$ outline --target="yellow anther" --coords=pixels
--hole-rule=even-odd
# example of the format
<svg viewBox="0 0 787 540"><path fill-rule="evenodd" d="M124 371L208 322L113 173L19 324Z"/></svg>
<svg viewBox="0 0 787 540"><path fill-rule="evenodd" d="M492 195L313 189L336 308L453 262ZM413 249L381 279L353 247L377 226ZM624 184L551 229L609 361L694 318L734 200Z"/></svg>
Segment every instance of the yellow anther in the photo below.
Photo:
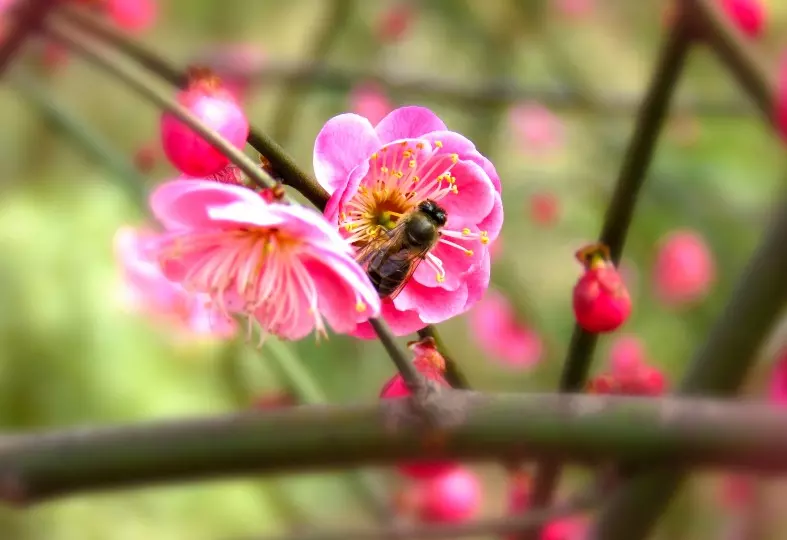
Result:
<svg viewBox="0 0 787 540"><path fill-rule="evenodd" d="M399 144L403 147L406 147L408 143L407 141L403 141Z"/></svg>
<svg viewBox="0 0 787 540"><path fill-rule="evenodd" d="M454 183L450 188L449 190L451 193L458 194L458 189L456 185Z"/></svg>
<svg viewBox="0 0 787 540"><path fill-rule="evenodd" d="M468 228L464 228L462 231L462 235L464 236L468 236L471 234L471 230Z"/></svg>
<svg viewBox="0 0 787 540"><path fill-rule="evenodd" d="M405 174L401 171L395 171L393 174L395 177L401 179L404 175Z"/></svg>
<svg viewBox="0 0 787 540"><path fill-rule="evenodd" d="M452 156L451 157L452 163L456 164L458 162L459 158L458 154L454 153L450 155Z"/></svg>
<svg viewBox="0 0 787 540"><path fill-rule="evenodd" d="M406 159L408 159L412 157L412 152L409 150L405 150L407 151L403 152L403 157Z"/></svg>
<svg viewBox="0 0 787 540"><path fill-rule="evenodd" d="M386 147L384 147L380 150L384 153L387 152L388 148L387 145Z"/></svg>
<svg viewBox="0 0 787 540"><path fill-rule="evenodd" d="M436 142L435 140L435 146L438 148L442 148L443 146L443 145L442 141L437 140Z"/></svg>
<svg viewBox="0 0 787 540"><path fill-rule="evenodd" d="M420 177L416 175L415 174L412 178L413 185L419 182L420 181Z"/></svg>
<svg viewBox="0 0 787 540"><path fill-rule="evenodd" d="M356 305L355 307L357 312L362 312L366 311L367 307L365 303L361 301L359 301Z"/></svg>
<svg viewBox="0 0 787 540"><path fill-rule="evenodd" d="M417 165L417 161L414 159L410 159L409 163L408 164L410 168L415 168Z"/></svg>
<svg viewBox="0 0 787 540"><path fill-rule="evenodd" d="M416 148L420 150L422 150L424 148L424 144L422 142L418 142L416 145Z"/></svg>
<svg viewBox="0 0 787 540"><path fill-rule="evenodd" d="M372 154L371 157L372 160L376 160L379 157L377 152L376 152Z"/></svg>
<svg viewBox="0 0 787 540"><path fill-rule="evenodd" d="M445 279L444 275L438 273L437 275L436 273L436 280L438 283L442 283L446 280Z"/></svg>
<svg viewBox="0 0 787 540"><path fill-rule="evenodd" d="M390 173L388 167L381 167L380 169L381 173L386 174Z"/></svg>
<svg viewBox="0 0 787 540"><path fill-rule="evenodd" d="M474 255L474 251L472 250L465 250L465 255L469 256L473 256Z"/></svg>
<svg viewBox="0 0 787 540"><path fill-rule="evenodd" d="M452 176L450 176L449 179L449 183L453 184L456 183L456 178Z"/></svg>
<svg viewBox="0 0 787 540"><path fill-rule="evenodd" d="M481 243L485 245L489 243L488 231L481 231L480 235L480 239Z"/></svg>

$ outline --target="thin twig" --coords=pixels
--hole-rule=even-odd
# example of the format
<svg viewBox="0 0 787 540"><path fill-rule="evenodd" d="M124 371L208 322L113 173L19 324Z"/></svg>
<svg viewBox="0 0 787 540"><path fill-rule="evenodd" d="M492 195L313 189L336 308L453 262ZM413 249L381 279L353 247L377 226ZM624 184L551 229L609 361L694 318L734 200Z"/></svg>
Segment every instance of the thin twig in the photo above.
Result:
<svg viewBox="0 0 787 540"><path fill-rule="evenodd" d="M413 460L512 460L542 459L549 456L577 463L639 462L672 471L687 467L724 467L742 471L787 474L787 411L761 403L743 404L722 400L665 398L652 399L605 396L556 394L483 395L460 390L435 394L434 403L443 410L453 410L463 419L430 430L413 411L413 402L407 399L385 400L373 404L354 406L303 406L271 411L256 411L212 418L149 422L132 426L70 429L36 434L7 434L0 438L0 500L9 504L23 504L90 490L128 487L145 484L294 471L324 470L371 465L388 465ZM777 292L787 288L782 272ZM773 283L773 275L763 281Z"/></svg>
<svg viewBox="0 0 787 540"><path fill-rule="evenodd" d="M58 0L27 0L27 2L15 10L15 23L5 39L0 44L0 77L5 72L15 55L19 50L26 39L31 35L39 30L45 19L55 5L57 4Z"/></svg>
<svg viewBox="0 0 787 540"><path fill-rule="evenodd" d="M680 23L671 33L663 47L647 93L643 100L628 150L624 157L617 183L607 210L599 240L610 248L612 258L615 263L619 262L640 190L644 183L660 132L669 109L670 101L684 64L689 47L689 42L683 27ZM577 324L572 334L562 373L559 387L562 392L580 391L586 381L598 335L584 330ZM561 466L556 462L548 462L538 469L533 487L533 506L547 506L556 488Z"/></svg>
<svg viewBox="0 0 787 540"><path fill-rule="evenodd" d="M557 504L551 508L533 511L517 516L479 520L467 523L457 524L422 525L394 525L384 529L370 530L359 529L355 530L320 531L306 532L277 537L275 540L378 540L431 539L449 539L483 535L502 535L531 530L551 521L580 513L591 509L599 504L599 494L595 489L588 493L579 494L562 503ZM255 540L274 540L273 537L259 537Z"/></svg>
<svg viewBox="0 0 787 540"><path fill-rule="evenodd" d="M215 131L210 128L183 106L167 94L158 90L112 60L95 44L72 31L50 24L46 32L51 38L61 43L98 67L115 77L137 93L158 107L170 113L193 130L236 165L256 184L261 187L275 187L276 181L240 150Z"/></svg>
<svg viewBox="0 0 787 540"><path fill-rule="evenodd" d="M387 325L381 319L373 318L369 321L394 364L409 388L417 395L425 388L425 378L419 373L411 359L411 355L397 343L395 337Z"/></svg>
<svg viewBox="0 0 787 540"><path fill-rule="evenodd" d="M178 69L165 59L149 50L134 40L89 13L72 6L66 6L57 12L66 22L95 37L113 46L136 61L150 71L174 86L182 88L188 85L187 71ZM276 173L284 183L297 190L319 209L323 211L329 195L312 177L300 169L295 162L282 147L266 134L252 126L247 141L249 145L269 160Z"/></svg>

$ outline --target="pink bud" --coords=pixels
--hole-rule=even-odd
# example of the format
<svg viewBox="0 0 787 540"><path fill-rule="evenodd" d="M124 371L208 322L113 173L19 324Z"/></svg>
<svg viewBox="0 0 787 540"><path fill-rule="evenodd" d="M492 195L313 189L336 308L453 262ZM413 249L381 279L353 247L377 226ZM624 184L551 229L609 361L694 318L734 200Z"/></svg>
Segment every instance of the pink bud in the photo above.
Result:
<svg viewBox="0 0 787 540"><path fill-rule="evenodd" d="M152 26L155 21L157 13L157 6L155 0L106 0L106 11L109 16L119 27L132 32L140 32L146 30Z"/></svg>
<svg viewBox="0 0 787 540"><path fill-rule="evenodd" d="M586 534L587 528L587 521L582 518L561 518L550 523L543 529L540 540L583 540Z"/></svg>
<svg viewBox="0 0 787 540"><path fill-rule="evenodd" d="M715 264L711 253L703 237L693 231L675 231L663 238L656 262L654 272L654 282L656 294L664 304L678 306L694 303L702 299L708 294L715 279Z"/></svg>
<svg viewBox="0 0 787 540"><path fill-rule="evenodd" d="M425 481L421 486L421 506L419 514L423 521L429 523L458 523L470 520L477 514L481 503L481 485L476 475L467 469L461 468L455 468L449 472Z"/></svg>
<svg viewBox="0 0 787 540"><path fill-rule="evenodd" d="M543 191L531 195L529 199L531 220L536 224L547 227L555 224L559 217L559 206L560 202L558 197L552 192Z"/></svg>
<svg viewBox="0 0 787 540"><path fill-rule="evenodd" d="M761 0L719 0L724 11L727 15L743 33L752 38L759 37L763 32L765 26L766 12L764 4Z"/></svg>
<svg viewBox="0 0 787 540"><path fill-rule="evenodd" d="M395 3L382 14L377 24L377 34L380 41L386 43L390 43L400 41L411 26L415 16L415 10L411 3L406 1L400 1Z"/></svg>
<svg viewBox="0 0 787 540"><path fill-rule="evenodd" d="M243 147L249 132L249 124L240 106L230 93L218 86L217 82L205 82L198 81L177 95L177 100L197 117L239 149ZM200 136L168 112L164 112L161 121L161 134L163 150L174 166L183 173L195 177L204 177L218 173L230 163L228 159Z"/></svg>
<svg viewBox="0 0 787 540"><path fill-rule="evenodd" d="M613 373L618 374L628 373L634 371L645 363L646 355L644 345L638 337L631 335L619 337L614 341L610 349L609 356L610 366Z"/></svg>
<svg viewBox="0 0 787 540"><path fill-rule="evenodd" d="M356 86L350 93L349 97L351 110L357 114L367 118L372 125L376 125L393 109L392 104L379 86L372 84Z"/></svg>
<svg viewBox="0 0 787 540"><path fill-rule="evenodd" d="M428 379L433 381L442 386L450 387L449 383L444 379L445 362L441 355L435 350L429 350L428 354L418 355L419 344L411 344L417 355L413 363L418 370ZM457 463L440 461L418 461L409 463L399 464L398 468L401 473L412 478L421 479L426 479L445 474L457 467ZM411 392L401 375L397 372L383 387L380 394L381 399L397 399L411 396Z"/></svg>
<svg viewBox="0 0 787 540"><path fill-rule="evenodd" d="M518 138L523 152L530 154L548 153L562 147L564 140L563 127L562 123L549 109L538 103L524 103L511 110L509 114L509 118L515 134Z"/></svg>
<svg viewBox="0 0 787 540"><path fill-rule="evenodd" d="M607 250L605 246L593 245L582 249L577 253L577 257L585 263L586 270L575 285L573 293L573 306L575 317L579 325L588 332L601 333L614 331L626 321L631 313L632 305L630 296L615 266L607 260Z"/></svg>

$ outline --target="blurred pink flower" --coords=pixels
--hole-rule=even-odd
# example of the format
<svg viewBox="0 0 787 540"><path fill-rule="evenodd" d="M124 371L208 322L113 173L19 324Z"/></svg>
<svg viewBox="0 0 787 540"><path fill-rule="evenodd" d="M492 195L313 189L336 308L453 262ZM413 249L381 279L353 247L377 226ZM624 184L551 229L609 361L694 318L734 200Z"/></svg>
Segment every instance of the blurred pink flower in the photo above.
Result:
<svg viewBox="0 0 787 540"><path fill-rule="evenodd" d="M506 297L496 290L489 289L484 297L469 313L469 330L481 350L491 358L513 368L528 368L538 363L541 358L543 350L543 344L537 333L527 326L518 321L514 309Z"/></svg>
<svg viewBox="0 0 787 540"><path fill-rule="evenodd" d="M653 275L656 295L665 305L680 306L701 301L709 292L715 280L715 262L706 241L698 232L689 230L678 230L670 233L661 240Z"/></svg>
<svg viewBox="0 0 787 540"><path fill-rule="evenodd" d="M431 323L438 323L465 312L479 300L488 286L490 274L490 260L487 244L497 238L503 221L500 180L491 162L479 153L468 139L447 129L444 123L428 109L413 106L395 109L374 127L367 119L355 114L343 114L330 119L317 136L314 151L314 170L318 181L331 195L324 214L359 249L386 231L425 200L432 200L445 210L448 222L441 228L439 242L428 254L398 296L383 300L382 313L396 335L408 334ZM353 335L370 339L374 334L370 326L364 323Z"/></svg>
<svg viewBox="0 0 787 540"><path fill-rule="evenodd" d="M268 57L265 51L257 43L240 42L212 43L207 49L198 54L194 62L197 66L207 61L207 65L216 66L215 71L219 74L223 87L232 94L239 101L243 101L247 96L252 80L259 71L263 69L268 61Z"/></svg>
<svg viewBox="0 0 787 540"><path fill-rule="evenodd" d="M637 369L646 362L646 354L644 345L640 339L633 335L624 335L616 338L611 345L609 353L609 362L612 373L619 375L629 373Z"/></svg>
<svg viewBox="0 0 787 540"><path fill-rule="evenodd" d="M560 205L560 201L555 193L548 191L540 191L531 195L528 199L531 219L535 224L547 227L554 225L559 220Z"/></svg>
<svg viewBox="0 0 787 540"><path fill-rule="evenodd" d="M378 85L372 84L364 84L354 87L349 96L350 107L353 112L368 119L373 125L379 123L393 108L391 103L383 91Z"/></svg>
<svg viewBox="0 0 787 540"><path fill-rule="evenodd" d="M661 369L649 363L644 345L640 339L632 335L622 335L614 341L609 352L608 369L590 380L587 386L589 392L599 394L636 395L655 396L663 394L667 386L666 378Z"/></svg>
<svg viewBox="0 0 787 540"><path fill-rule="evenodd" d="M778 357L772 368L768 391L768 395L771 402L783 406L787 406L787 350L785 350Z"/></svg>
<svg viewBox="0 0 787 540"><path fill-rule="evenodd" d="M121 291L123 304L129 309L139 312L173 325L177 330L198 335L211 335L224 338L234 335L236 328L235 322L225 316L217 309L212 306L209 295L188 293L180 284L168 280L163 274L156 259L152 257L149 248L157 236L153 231L124 227L117 231L114 238L115 255L120 265L124 281Z"/></svg>
<svg viewBox="0 0 787 540"><path fill-rule="evenodd" d="M553 4L560 13L571 18L581 18L590 15L596 7L596 0L553 0Z"/></svg>
<svg viewBox="0 0 787 540"><path fill-rule="evenodd" d="M389 6L381 15L377 22L377 26L376 31L378 39L383 43L390 43L400 41L411 27L417 13L414 5L410 1L404 0L400 0Z"/></svg>
<svg viewBox="0 0 787 540"><path fill-rule="evenodd" d="M240 313L258 320L264 335L271 333L285 339L300 339L316 329L318 333L325 333L324 319L335 332L349 332L359 323L379 313L380 301L366 275L352 257L352 250L320 215L300 206L268 203L258 194L246 188L204 180L175 180L161 185L152 194L150 203L155 216L168 231L157 239L155 250L164 273L171 280L182 284L186 289L209 294L222 313Z"/></svg>
<svg viewBox="0 0 787 540"><path fill-rule="evenodd" d="M542 531L540 540L583 540L587 534L588 524L585 518L570 517L556 520L549 523Z"/></svg>
<svg viewBox="0 0 787 540"><path fill-rule="evenodd" d="M779 64L776 82L776 86L774 96L774 120L779 134L783 142L787 142L787 51L781 51L779 59Z"/></svg>
<svg viewBox="0 0 787 540"><path fill-rule="evenodd" d="M133 32L140 32L149 29L154 23L157 16L158 7L155 0L106 0L105 8L108 15L115 23L119 27L125 30Z"/></svg>
<svg viewBox="0 0 787 540"><path fill-rule="evenodd" d="M509 119L515 135L518 139L523 152L530 154L542 154L552 152L564 146L564 130L562 122L548 109L539 103L530 102L521 104L512 109L509 114Z"/></svg>
<svg viewBox="0 0 787 540"><path fill-rule="evenodd" d="M478 513L481 503L481 485L477 476L472 472L464 468L457 467L439 476L423 481L420 486L420 517L422 521L429 523L458 523L470 520Z"/></svg>
<svg viewBox="0 0 787 540"><path fill-rule="evenodd" d="M718 0L722 8L727 15L744 34L752 38L757 38L763 33L766 21L766 8L762 0Z"/></svg>

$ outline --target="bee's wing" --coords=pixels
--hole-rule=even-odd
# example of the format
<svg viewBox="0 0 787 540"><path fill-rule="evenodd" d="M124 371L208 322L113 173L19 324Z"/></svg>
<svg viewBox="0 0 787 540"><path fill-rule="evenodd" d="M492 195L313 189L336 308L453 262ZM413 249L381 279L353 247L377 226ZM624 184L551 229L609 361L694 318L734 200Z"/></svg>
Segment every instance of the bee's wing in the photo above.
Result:
<svg viewBox="0 0 787 540"><path fill-rule="evenodd" d="M407 258L409 265L407 273L405 277L394 291L388 296L392 300L400 293L410 280L418 266L426 257L433 246L432 245L428 245L419 250L410 250L407 254Z"/></svg>
<svg viewBox="0 0 787 540"><path fill-rule="evenodd" d="M405 231L405 221L401 220L393 229L384 232L368 242L356 252L355 259L359 265L364 266L368 264L373 258L378 257L376 265L383 264L390 254L398 252L402 242L402 238Z"/></svg>

